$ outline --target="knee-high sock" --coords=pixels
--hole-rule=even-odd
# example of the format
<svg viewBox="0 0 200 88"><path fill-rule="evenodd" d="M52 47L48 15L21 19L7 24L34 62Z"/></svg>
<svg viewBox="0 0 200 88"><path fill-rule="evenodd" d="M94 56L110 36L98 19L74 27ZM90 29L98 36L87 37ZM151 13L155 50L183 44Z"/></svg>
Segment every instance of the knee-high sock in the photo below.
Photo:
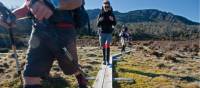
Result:
<svg viewBox="0 0 200 88"><path fill-rule="evenodd" d="M105 48L101 49L103 50L103 60L105 63L106 59L106 49Z"/></svg>
<svg viewBox="0 0 200 88"><path fill-rule="evenodd" d="M106 58L108 63L109 63L110 57L110 48L107 48L107 53L106 51L107 55Z"/></svg>
<svg viewBox="0 0 200 88"><path fill-rule="evenodd" d="M125 47L127 46L123 45L122 48L121 52L125 52Z"/></svg>

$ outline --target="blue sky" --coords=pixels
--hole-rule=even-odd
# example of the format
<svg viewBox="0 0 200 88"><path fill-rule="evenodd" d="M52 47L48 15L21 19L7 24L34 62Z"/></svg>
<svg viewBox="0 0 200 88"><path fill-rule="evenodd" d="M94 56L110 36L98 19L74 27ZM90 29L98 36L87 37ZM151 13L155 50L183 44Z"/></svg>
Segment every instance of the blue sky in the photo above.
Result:
<svg viewBox="0 0 200 88"><path fill-rule="evenodd" d="M162 11L170 12L174 14L183 16L193 21L200 22L200 0L110 0L112 5L115 11L116 10L117 10L121 12L127 12L132 10L149 9L158 9ZM102 0L85 0L86 2L86 8L88 9L101 8L102 2ZM22 5L24 0L1 0L5 5L9 7L13 6L13 7Z"/></svg>

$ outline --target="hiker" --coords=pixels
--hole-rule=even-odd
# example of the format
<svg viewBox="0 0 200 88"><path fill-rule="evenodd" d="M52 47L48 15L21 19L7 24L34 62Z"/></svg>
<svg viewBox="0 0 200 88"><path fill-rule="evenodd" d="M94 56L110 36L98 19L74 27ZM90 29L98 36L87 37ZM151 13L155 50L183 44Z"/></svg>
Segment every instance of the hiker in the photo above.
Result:
<svg viewBox="0 0 200 88"><path fill-rule="evenodd" d="M29 15L33 21L33 27L29 42L29 45L27 53L27 60L28 60L23 74L24 82L24 88L42 88L42 84L41 83L42 79L48 77L51 68L53 63L53 61L57 60L60 67L66 75L70 75L74 74L78 82L79 86L79 88L87 88L87 81L79 68L78 61L77 51L76 46L76 32L75 28L77 28L76 25L80 25L75 23L81 23L78 21L83 21L81 20L75 20L77 16L81 17L82 16L81 12L86 12L82 9L84 1L82 0L25 0L25 2L23 6L13 11L13 13L16 17L17 19L20 18L25 17L28 13L28 17ZM70 62L69 57L65 58L66 56L70 56L74 59ZM8 28L8 27L5 23L3 27ZM70 51L68 52L70 53L65 53L66 50ZM85 22L80 22L83 23L87 23Z"/></svg>
<svg viewBox="0 0 200 88"><path fill-rule="evenodd" d="M129 35L128 28L124 25L123 24L121 32L119 34L120 40L122 47L121 52L125 52L125 47L126 49L127 44L129 41Z"/></svg>
<svg viewBox="0 0 200 88"><path fill-rule="evenodd" d="M102 48L103 52L103 63L105 66L107 61L107 65L111 64L109 63L110 55L110 46L112 39L112 33L114 29L115 24L116 26L116 21L115 17L113 13L113 10L109 1L108 0L104 0L103 3L102 9L97 19L97 25L99 28L100 29L99 34L100 47Z"/></svg>

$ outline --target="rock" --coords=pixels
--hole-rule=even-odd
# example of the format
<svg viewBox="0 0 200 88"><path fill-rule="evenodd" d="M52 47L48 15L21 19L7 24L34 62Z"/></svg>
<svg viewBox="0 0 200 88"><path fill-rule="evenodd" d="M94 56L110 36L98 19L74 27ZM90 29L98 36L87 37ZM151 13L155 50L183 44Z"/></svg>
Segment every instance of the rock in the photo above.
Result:
<svg viewBox="0 0 200 88"><path fill-rule="evenodd" d="M194 44L193 47L193 51L196 52L200 52L200 48L198 44Z"/></svg>
<svg viewBox="0 0 200 88"><path fill-rule="evenodd" d="M157 56L155 57L162 57L164 55L163 52L158 51L154 51L150 54Z"/></svg>
<svg viewBox="0 0 200 88"><path fill-rule="evenodd" d="M14 62L15 61L11 60L10 59L9 64L13 64Z"/></svg>
<svg viewBox="0 0 200 88"><path fill-rule="evenodd" d="M179 60L176 60L178 59L174 56L170 55L166 55L164 58L164 60L171 61L175 63L179 62Z"/></svg>
<svg viewBox="0 0 200 88"><path fill-rule="evenodd" d="M85 56L90 57L97 57L97 55L95 54L88 54Z"/></svg>
<svg viewBox="0 0 200 88"><path fill-rule="evenodd" d="M6 79L9 79L13 76L10 75L6 75Z"/></svg>
<svg viewBox="0 0 200 88"><path fill-rule="evenodd" d="M176 53L176 55L175 53L176 57L183 58L188 58L188 55L184 55L180 53Z"/></svg>
<svg viewBox="0 0 200 88"><path fill-rule="evenodd" d="M136 50L139 51L137 50L142 50L144 48L141 46L137 46ZM121 49L121 48L120 47L120 49Z"/></svg>
<svg viewBox="0 0 200 88"><path fill-rule="evenodd" d="M171 67L171 69L169 70L175 71L178 69L175 67Z"/></svg>
<svg viewBox="0 0 200 88"><path fill-rule="evenodd" d="M183 49L183 51L187 52L188 51L189 51L190 46L189 45L185 45Z"/></svg>
<svg viewBox="0 0 200 88"><path fill-rule="evenodd" d="M9 68L9 65L7 63L3 63L3 65L5 68Z"/></svg>
<svg viewBox="0 0 200 88"><path fill-rule="evenodd" d="M150 53L151 51L152 50L148 47L143 46L143 50L146 52Z"/></svg>
<svg viewBox="0 0 200 88"><path fill-rule="evenodd" d="M0 65L0 67L5 67L2 65Z"/></svg>
<svg viewBox="0 0 200 88"><path fill-rule="evenodd" d="M92 69L92 66L90 65L87 65L83 66L83 68Z"/></svg>
<svg viewBox="0 0 200 88"><path fill-rule="evenodd" d="M154 43L154 41L150 41L146 43L143 43L144 46L148 46Z"/></svg>
<svg viewBox="0 0 200 88"><path fill-rule="evenodd" d="M95 64L100 64L100 62L96 61L92 61L90 62L87 63L94 65Z"/></svg>
<svg viewBox="0 0 200 88"><path fill-rule="evenodd" d="M1 67L0 68L0 73L4 73L5 69Z"/></svg>
<svg viewBox="0 0 200 88"><path fill-rule="evenodd" d="M160 69L165 67L167 66L163 63L161 63L156 66Z"/></svg>

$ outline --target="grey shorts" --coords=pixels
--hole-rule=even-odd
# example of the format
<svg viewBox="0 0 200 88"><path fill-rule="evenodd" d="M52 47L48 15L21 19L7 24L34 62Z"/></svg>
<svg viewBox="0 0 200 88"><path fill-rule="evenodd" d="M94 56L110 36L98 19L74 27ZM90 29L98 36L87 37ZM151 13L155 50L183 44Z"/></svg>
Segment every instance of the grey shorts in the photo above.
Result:
<svg viewBox="0 0 200 88"><path fill-rule="evenodd" d="M128 38L121 37L120 41L122 46L125 45L126 46L127 45L129 41Z"/></svg>
<svg viewBox="0 0 200 88"><path fill-rule="evenodd" d="M101 33L99 36L100 46L103 46L106 42L106 40L109 45L112 41L112 33Z"/></svg>
<svg viewBox="0 0 200 88"><path fill-rule="evenodd" d="M29 41L29 45L27 53L27 61L28 61L25 67L24 74L25 77L44 77L48 76L53 63L53 61L58 60L59 64L59 65L65 74L73 74L78 69L72 67L67 64L70 63L70 62L65 59L58 59L54 53L58 52L56 51L52 51L51 47L48 46L48 44L51 44L51 40L56 41L53 43L58 44L59 44L59 47L65 47L70 53L73 58L73 62L77 64L78 65L77 53L76 46L76 30L74 29L61 29L54 27L43 28L39 26L38 26L34 28L33 28L31 36ZM54 47L53 44L52 46Z"/></svg>

